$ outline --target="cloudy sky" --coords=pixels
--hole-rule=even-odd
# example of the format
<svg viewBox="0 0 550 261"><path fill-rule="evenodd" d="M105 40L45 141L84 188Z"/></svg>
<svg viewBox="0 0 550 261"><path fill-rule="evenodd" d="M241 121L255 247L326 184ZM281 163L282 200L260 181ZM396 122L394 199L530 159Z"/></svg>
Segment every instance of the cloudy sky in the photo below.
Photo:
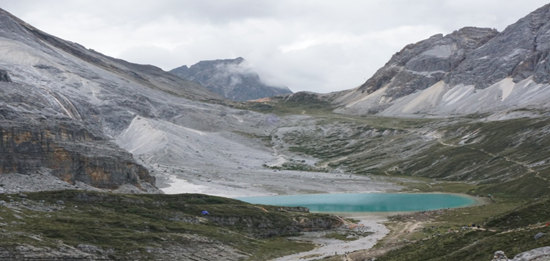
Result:
<svg viewBox="0 0 550 261"><path fill-rule="evenodd" d="M287 86L294 91L306 90L323 93L356 87L364 82L394 54L407 44L419 41L438 33L446 34L465 26L491 27L500 30L548 2L544 0L302 0L47 0L0 0L0 7L42 30L67 40L73 41L110 56L124 59L131 62L154 65L166 70L185 65L191 65L201 60L226 59L240 57L245 58L267 83Z"/></svg>

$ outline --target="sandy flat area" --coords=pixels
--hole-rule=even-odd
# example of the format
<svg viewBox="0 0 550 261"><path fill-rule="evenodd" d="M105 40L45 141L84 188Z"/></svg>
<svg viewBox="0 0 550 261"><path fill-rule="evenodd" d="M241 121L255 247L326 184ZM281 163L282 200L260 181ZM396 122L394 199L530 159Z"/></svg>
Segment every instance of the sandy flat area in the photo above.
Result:
<svg viewBox="0 0 550 261"><path fill-rule="evenodd" d="M364 176L360 176L328 173L312 172L290 171L276 171L268 169L246 170L205 171L205 169L199 170L192 170L188 169L184 173L158 178L160 182L165 183L165 187L160 187L166 194L189 193L199 193L227 197L238 197L305 194L320 193L350 193L385 192L396 191L402 188L391 183L372 179Z"/></svg>

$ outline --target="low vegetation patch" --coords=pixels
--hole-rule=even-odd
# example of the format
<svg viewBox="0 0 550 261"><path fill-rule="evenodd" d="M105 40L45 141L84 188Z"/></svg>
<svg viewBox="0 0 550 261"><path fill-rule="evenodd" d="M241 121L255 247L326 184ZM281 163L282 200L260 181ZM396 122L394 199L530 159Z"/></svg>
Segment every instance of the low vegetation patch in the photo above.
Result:
<svg viewBox="0 0 550 261"><path fill-rule="evenodd" d="M62 191L58 192L45 192L16 195L0 195L0 223L2 234L0 238L0 247L13 250L16 246L24 244L40 247L58 248L62 244L76 248L83 244L100 248L108 258L117 259L133 258L144 259L153 258L162 249L171 248L204 250L210 248L221 250L230 248L245 256L245 260L267 260L275 257L312 249L314 245L287 241L286 236L296 235L302 229L296 220L323 219L331 220L327 215L299 212L283 211L273 206L258 207L237 200L196 194L166 195L128 195L75 191Z"/></svg>

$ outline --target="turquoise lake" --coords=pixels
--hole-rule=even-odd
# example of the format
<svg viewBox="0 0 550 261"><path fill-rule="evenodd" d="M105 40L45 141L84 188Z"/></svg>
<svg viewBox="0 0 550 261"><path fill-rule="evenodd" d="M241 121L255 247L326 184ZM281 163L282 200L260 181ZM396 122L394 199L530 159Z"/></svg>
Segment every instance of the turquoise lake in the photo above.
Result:
<svg viewBox="0 0 550 261"><path fill-rule="evenodd" d="M474 205L477 201L469 197L451 194L405 194L401 193L397 194L387 193L361 193L357 194L318 194L296 195L253 197L242 197L236 199L255 204L273 205L282 206L301 206L309 208L313 212L396 212L419 211L461 207Z"/></svg>

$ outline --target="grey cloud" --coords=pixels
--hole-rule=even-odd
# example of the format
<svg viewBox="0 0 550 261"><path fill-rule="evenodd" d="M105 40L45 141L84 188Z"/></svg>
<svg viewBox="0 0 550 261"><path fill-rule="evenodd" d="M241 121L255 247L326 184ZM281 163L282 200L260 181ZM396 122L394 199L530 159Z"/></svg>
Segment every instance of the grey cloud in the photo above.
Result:
<svg viewBox="0 0 550 261"><path fill-rule="evenodd" d="M133 62L155 65L167 70L186 64L190 65L202 60L244 57L269 85L287 86L294 91L306 90L322 92L353 88L366 80L394 54L407 44L419 41L437 33L446 34L465 26L491 27L500 30L548 2L540 0L508 1L496 0L427 0L421 1L399 0L343 0L339 1L327 0L222 0L197 1L193 0L165 0L161 1L111 0L80 1L68 0L0 0L0 6L39 28L62 38L79 43L103 53Z"/></svg>

